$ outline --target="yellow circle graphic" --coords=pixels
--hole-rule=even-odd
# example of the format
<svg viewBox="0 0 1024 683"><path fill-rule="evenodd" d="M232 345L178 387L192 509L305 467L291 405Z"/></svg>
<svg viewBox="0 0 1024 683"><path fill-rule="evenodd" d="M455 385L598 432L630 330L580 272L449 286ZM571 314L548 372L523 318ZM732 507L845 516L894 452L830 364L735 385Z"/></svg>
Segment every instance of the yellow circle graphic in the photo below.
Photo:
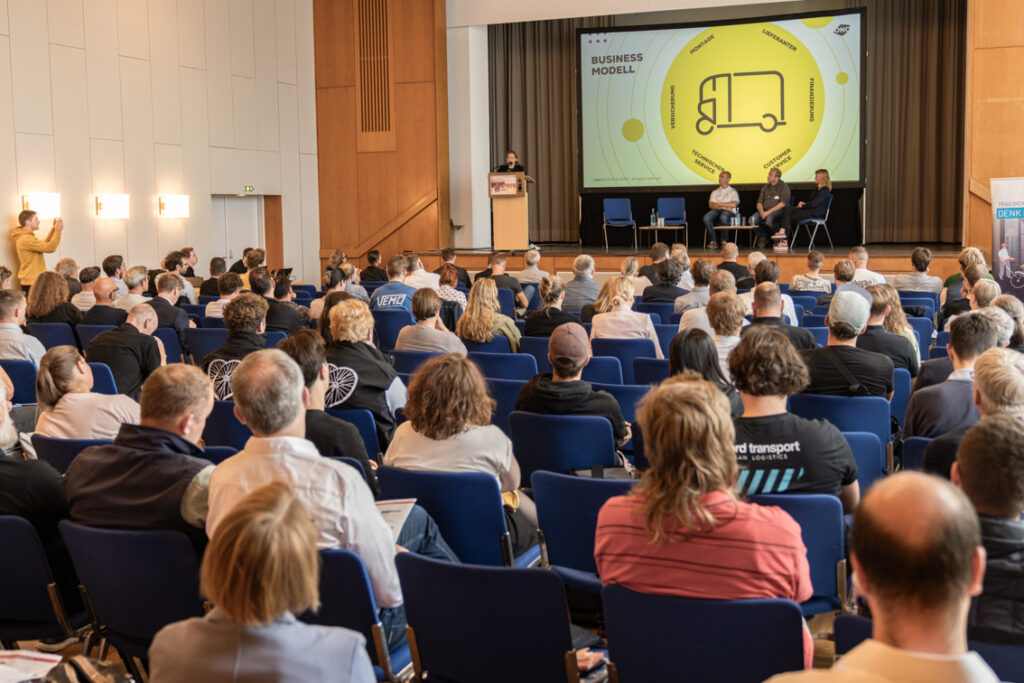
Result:
<svg viewBox="0 0 1024 683"><path fill-rule="evenodd" d="M803 18L801 21L807 26L814 29L820 29L829 25L833 20L833 16L824 16L820 17L815 17Z"/></svg>
<svg viewBox="0 0 1024 683"><path fill-rule="evenodd" d="M680 51L666 73L661 98L664 133L678 158L697 175L715 183L721 170L730 170L733 183L763 183L768 169L776 165L785 173L807 153L818 134L825 109L825 97L821 74L813 55L792 33L774 24L748 24L709 28L696 36Z"/></svg>
<svg viewBox="0 0 1024 683"><path fill-rule="evenodd" d="M625 139L630 142L637 142L643 137L644 131L643 123L639 120L635 118L626 120L622 127L622 134Z"/></svg>
<svg viewBox="0 0 1024 683"><path fill-rule="evenodd" d="M845 72L839 72L836 76L836 82L841 85L843 85L847 83L849 79L849 75Z"/></svg>

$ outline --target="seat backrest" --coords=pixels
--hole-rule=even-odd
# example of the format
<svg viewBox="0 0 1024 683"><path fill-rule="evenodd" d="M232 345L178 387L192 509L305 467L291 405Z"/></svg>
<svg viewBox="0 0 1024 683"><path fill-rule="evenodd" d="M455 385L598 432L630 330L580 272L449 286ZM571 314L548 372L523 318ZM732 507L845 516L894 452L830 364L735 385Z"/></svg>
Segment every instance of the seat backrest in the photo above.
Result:
<svg viewBox="0 0 1024 683"><path fill-rule="evenodd" d="M496 403L492 415L491 424L499 427L507 436L511 435L509 423L509 416L513 411L521 388L524 383L520 380L514 380L486 378L488 393Z"/></svg>
<svg viewBox="0 0 1024 683"><path fill-rule="evenodd" d="M442 355L440 351L423 351L401 350L392 350L388 355L393 366L396 372L411 374L421 365L432 358Z"/></svg>
<svg viewBox="0 0 1024 683"><path fill-rule="evenodd" d="M208 460L215 465L217 465L238 452L235 448L224 446L205 446L202 457Z"/></svg>
<svg viewBox="0 0 1024 683"><path fill-rule="evenodd" d="M227 400L215 400L213 409L206 422L203 433L204 444L215 446L227 446L241 451L252 434L248 427L242 424L233 413L234 402Z"/></svg>
<svg viewBox="0 0 1024 683"><path fill-rule="evenodd" d="M179 307L183 310L190 315L197 315L201 317L205 315L205 305L199 304L181 304Z"/></svg>
<svg viewBox="0 0 1024 683"><path fill-rule="evenodd" d="M814 394L796 394L789 398L789 411L807 419L825 419L832 423L841 431L869 431L876 434L884 445L891 441L890 403L883 397L871 396L837 396Z"/></svg>
<svg viewBox="0 0 1024 683"><path fill-rule="evenodd" d="M549 337L533 337L523 336L520 340L520 347L521 353L525 353L533 356L537 364L538 371L542 373L551 372L552 368L548 359Z"/></svg>
<svg viewBox="0 0 1024 683"><path fill-rule="evenodd" d="M885 448L876 435L869 432L842 432L853 453L858 470L858 479L860 494L863 496L873 483L887 474L886 467L886 455Z"/></svg>
<svg viewBox="0 0 1024 683"><path fill-rule="evenodd" d="M919 291L899 290L898 293L901 303L903 299L927 299L931 300L933 304L933 308L938 309L940 296L938 292L926 291Z"/></svg>
<svg viewBox="0 0 1024 683"><path fill-rule="evenodd" d="M460 472L456 473L411 471L382 466L376 471L384 498L414 498L431 516L437 524L444 539L462 562L498 566L506 564L503 546L509 539L497 480L493 475L479 472Z"/></svg>
<svg viewBox="0 0 1024 683"><path fill-rule="evenodd" d="M909 371L905 368L894 368L893 381L894 379L894 389L893 396L890 402L890 413L902 426L904 419L912 387L912 380Z"/></svg>
<svg viewBox="0 0 1024 683"><path fill-rule="evenodd" d="M659 341L659 345L665 358L669 358L671 343L674 338L679 332L678 320L675 324L655 324L655 331ZM669 317L664 319L668 321Z"/></svg>
<svg viewBox="0 0 1024 683"><path fill-rule="evenodd" d="M632 424L633 439L620 446L621 451L632 453L634 457L643 455L641 439L636 438L639 434L639 424L636 418L636 407L639 402L647 394L651 387L644 384L628 385L630 384L614 385L592 383L592 387L595 391L600 390L610 393L617 401L624 420Z"/></svg>
<svg viewBox="0 0 1024 683"><path fill-rule="evenodd" d="M685 199L676 197L659 197L657 200L657 212L658 216L667 220L685 220Z"/></svg>
<svg viewBox="0 0 1024 683"><path fill-rule="evenodd" d="M934 326L932 320L928 318L908 316L907 320L910 325L919 335L920 340L919 347L926 350L931 343Z"/></svg>
<svg viewBox="0 0 1024 683"><path fill-rule="evenodd" d="M153 335L161 340L165 350L167 363L175 363L182 362L182 351L176 330L168 327L159 327L154 330Z"/></svg>
<svg viewBox="0 0 1024 683"><path fill-rule="evenodd" d="M198 578L199 561L193 545L183 533L166 530L118 530L87 527L64 520L59 523L60 532L67 547L77 574L87 591L98 621L107 628L112 642L125 655L144 657L149 643L158 630L170 623L203 615ZM123 647L126 642L134 647Z"/></svg>
<svg viewBox="0 0 1024 683"><path fill-rule="evenodd" d="M650 313L654 313L658 315L661 321L667 322L674 312L674 303L653 302L643 303L642 302L634 305L634 310L638 312ZM655 324L660 324L660 321L655 321Z"/></svg>
<svg viewBox="0 0 1024 683"><path fill-rule="evenodd" d="M186 331L186 339L194 360L196 364L200 364L205 356L221 347L226 343L228 336L228 330L225 328L191 328Z"/></svg>
<svg viewBox="0 0 1024 683"><path fill-rule="evenodd" d="M813 334L815 340L819 347L823 347L827 345L829 331L827 327L804 327Z"/></svg>
<svg viewBox="0 0 1024 683"><path fill-rule="evenodd" d="M841 586L837 574L837 567L841 562L845 568L845 530L842 506L837 497L823 494L762 494L749 497L751 502L761 505L774 505L783 509L800 525L802 539L806 548L815 599L825 600L832 604L834 610L841 607L840 596L845 595L845 577Z"/></svg>
<svg viewBox="0 0 1024 683"><path fill-rule="evenodd" d="M627 494L635 482L631 480L605 480L580 477L545 471L535 471L530 478L539 521L539 528L544 532L549 560L552 564L595 573L594 544L598 514L601 508L609 498Z"/></svg>
<svg viewBox="0 0 1024 683"><path fill-rule="evenodd" d="M472 351L468 353L468 359L476 363L485 377L491 377L499 379L511 379L528 380L539 372L535 358L531 355L523 353L519 354L507 354Z"/></svg>
<svg viewBox="0 0 1024 683"><path fill-rule="evenodd" d="M524 681L567 681L567 662L575 662L563 584L555 573L528 569L498 568L459 565L437 561L409 553L398 553L396 564L403 588L407 621L413 632L420 668L445 681L487 681L491 683L520 683ZM524 655L508 661L509 643L515 643L515 651ZM508 599L512 596L529 596L529 599Z"/></svg>
<svg viewBox="0 0 1024 683"><path fill-rule="evenodd" d="M114 329L114 325L100 325L78 324L76 328L82 347L87 350L92 339L102 332Z"/></svg>
<svg viewBox="0 0 1024 683"><path fill-rule="evenodd" d="M616 460L614 440L611 423L607 418L590 415L548 415L514 411L509 417L513 446L521 471L523 480L528 480L534 471L544 470L569 474L574 470L588 468L594 465L615 466Z"/></svg>
<svg viewBox="0 0 1024 683"><path fill-rule="evenodd" d="M581 379L587 382L593 382L605 384L621 384L623 381L623 366L619 359L613 356L600 356L594 355L583 369Z"/></svg>
<svg viewBox="0 0 1024 683"><path fill-rule="evenodd" d="M56 618L47 587L54 579L43 547L35 528L25 518L3 514L0 518L0 544L5 549L0 555L0 583L4 588L4 599L0 601L0 631L4 622L27 622L54 623Z"/></svg>
<svg viewBox="0 0 1024 683"><path fill-rule="evenodd" d="M0 365L11 380L14 386L14 393L11 398L12 404L36 404L35 380L37 372L36 367L32 361L21 359L0 359Z"/></svg>
<svg viewBox="0 0 1024 683"><path fill-rule="evenodd" d="M634 379L637 385L647 385L658 384L669 376L669 362L667 359L645 358L634 358L633 363Z"/></svg>
<svg viewBox="0 0 1024 683"><path fill-rule="evenodd" d="M101 445L112 444L112 439L62 439L49 437L36 433L31 436L32 445L39 459L46 462L59 472L63 474L77 455L86 448Z"/></svg>
<svg viewBox="0 0 1024 683"><path fill-rule="evenodd" d="M640 357L656 357L654 342L648 339L621 339L598 338L590 340L594 356L613 356L618 358L622 366L624 384L635 384L632 367L633 358Z"/></svg>
<svg viewBox="0 0 1024 683"><path fill-rule="evenodd" d="M375 419L373 415L367 408L327 408L326 413L352 424L356 427L363 441L368 455L371 459L377 454L382 452Z"/></svg>
<svg viewBox="0 0 1024 683"><path fill-rule="evenodd" d="M939 358L943 358L948 357L948 348L947 344L942 346L934 346L929 349L928 356L928 360Z"/></svg>
<svg viewBox="0 0 1024 683"><path fill-rule="evenodd" d="M222 317L204 316L202 320L202 327L205 329L226 329L226 325Z"/></svg>
<svg viewBox="0 0 1024 683"><path fill-rule="evenodd" d="M475 351L491 353L496 353L511 354L511 346L507 337L500 335L494 335L490 342L479 342L462 339L463 342L469 352Z"/></svg>
<svg viewBox="0 0 1024 683"><path fill-rule="evenodd" d="M679 681L681 671L685 671L685 680L700 681L760 682L782 672L802 670L803 666L803 620L799 607L792 601L783 599L705 600L639 593L617 585L605 585L602 592L610 659L622 683L637 681ZM672 633L670 646L666 646L665 636ZM747 628L736 628L741 623Z"/></svg>
<svg viewBox="0 0 1024 683"><path fill-rule="evenodd" d="M933 440L930 438L916 436L905 439L903 443L902 466L904 470L920 470L924 453L928 445Z"/></svg>
<svg viewBox="0 0 1024 683"><path fill-rule="evenodd" d="M279 330L266 331L266 337L265 348L270 349L276 348L280 342L287 338L287 333Z"/></svg>
<svg viewBox="0 0 1024 683"><path fill-rule="evenodd" d="M805 328L816 327L825 327L825 321L826 315L822 314L805 314L800 322L800 326Z"/></svg>
<svg viewBox="0 0 1024 683"><path fill-rule="evenodd" d="M607 220L632 220L631 202L629 198L603 198L603 204L604 218Z"/></svg>
<svg viewBox="0 0 1024 683"><path fill-rule="evenodd" d="M394 347L400 330L407 325L415 325L415 320L411 313L404 309L375 309L371 311L381 347L389 349Z"/></svg>
<svg viewBox="0 0 1024 683"><path fill-rule="evenodd" d="M104 363L93 362L88 363L93 375L93 385L92 392L107 395L116 395L119 393L110 367Z"/></svg>
<svg viewBox="0 0 1024 683"><path fill-rule="evenodd" d="M37 338L42 344L47 349L62 345L79 346L71 327L68 323L56 323L28 322L27 326L29 334Z"/></svg>
<svg viewBox="0 0 1024 683"><path fill-rule="evenodd" d="M816 302L820 294L798 294L795 290L791 290L788 294L794 302L794 305L802 305L805 311L813 309L816 305Z"/></svg>
<svg viewBox="0 0 1024 683"><path fill-rule="evenodd" d="M514 301L515 297L513 290L506 288L497 288L497 296L500 309L500 313L510 318L515 319L515 305Z"/></svg>

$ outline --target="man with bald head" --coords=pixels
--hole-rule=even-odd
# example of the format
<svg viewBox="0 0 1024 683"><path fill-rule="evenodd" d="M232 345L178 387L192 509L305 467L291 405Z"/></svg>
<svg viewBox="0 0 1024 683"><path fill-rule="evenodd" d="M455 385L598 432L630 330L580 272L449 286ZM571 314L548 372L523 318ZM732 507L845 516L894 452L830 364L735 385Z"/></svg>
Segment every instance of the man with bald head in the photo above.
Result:
<svg viewBox="0 0 1024 683"><path fill-rule="evenodd" d="M995 682L999 679L977 654L967 650L967 619L972 597L981 594L986 560L978 518L968 498L954 486L935 477L915 472L902 472L879 481L867 493L857 510L850 537L854 590L867 601L873 620L873 637L857 646L828 671L810 671L776 676L770 681L905 682Z"/></svg>
<svg viewBox="0 0 1024 683"><path fill-rule="evenodd" d="M113 329L97 335L90 343L86 358L90 362L100 362L108 365L113 373L118 392L138 399L143 383L158 368L165 363L164 349L159 340L151 335L157 327L157 314L149 304L139 304L132 308L125 322Z"/></svg>
<svg viewBox="0 0 1024 683"><path fill-rule="evenodd" d="M817 349L817 343L812 333L806 329L788 324L784 315L784 304L782 296L777 284L769 280L760 283L754 288L751 306L753 315L749 329L759 325L769 325L778 329L787 336L796 349Z"/></svg>
<svg viewBox="0 0 1024 683"><path fill-rule="evenodd" d="M112 278L100 278L93 286L93 294L95 298L95 303L83 316L82 324L93 325L109 325L118 326L124 323L128 315L128 311L115 307L114 302L118 297L118 287Z"/></svg>

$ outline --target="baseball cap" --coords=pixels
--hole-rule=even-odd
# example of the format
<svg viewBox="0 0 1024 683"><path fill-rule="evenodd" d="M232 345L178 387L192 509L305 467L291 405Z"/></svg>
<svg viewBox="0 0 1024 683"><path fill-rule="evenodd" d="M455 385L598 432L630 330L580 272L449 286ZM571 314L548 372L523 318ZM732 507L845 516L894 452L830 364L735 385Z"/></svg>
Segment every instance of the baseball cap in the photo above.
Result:
<svg viewBox="0 0 1024 683"><path fill-rule="evenodd" d="M589 338L585 329L580 323L570 322L558 326L553 332L549 341L549 359L552 364L565 369L582 365L590 355L590 345Z"/></svg>
<svg viewBox="0 0 1024 683"><path fill-rule="evenodd" d="M863 297L852 291L840 291L833 297L829 309L828 316L830 324L847 323L859 334L864 328L870 316L870 305Z"/></svg>

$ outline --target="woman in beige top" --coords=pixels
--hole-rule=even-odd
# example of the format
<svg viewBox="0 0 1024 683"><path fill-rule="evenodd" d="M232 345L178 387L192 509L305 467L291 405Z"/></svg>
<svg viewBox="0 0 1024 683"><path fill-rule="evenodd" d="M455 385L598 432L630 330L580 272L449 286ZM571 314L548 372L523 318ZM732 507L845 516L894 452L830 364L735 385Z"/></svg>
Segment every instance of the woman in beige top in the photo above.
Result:
<svg viewBox="0 0 1024 683"><path fill-rule="evenodd" d="M42 358L37 375L36 384L37 401L42 410L35 428L36 433L53 438L74 439L114 439L123 423L137 424L139 420L139 405L128 396L92 393L93 379L91 368L74 347L67 345L50 348Z"/></svg>
<svg viewBox="0 0 1024 683"><path fill-rule="evenodd" d="M613 338L620 339L645 338L654 341L656 357L660 359L664 358L652 320L648 314L631 311L634 300L634 290L629 278L619 276L606 281L602 286L595 304L597 314L592 318L591 339L600 338Z"/></svg>

